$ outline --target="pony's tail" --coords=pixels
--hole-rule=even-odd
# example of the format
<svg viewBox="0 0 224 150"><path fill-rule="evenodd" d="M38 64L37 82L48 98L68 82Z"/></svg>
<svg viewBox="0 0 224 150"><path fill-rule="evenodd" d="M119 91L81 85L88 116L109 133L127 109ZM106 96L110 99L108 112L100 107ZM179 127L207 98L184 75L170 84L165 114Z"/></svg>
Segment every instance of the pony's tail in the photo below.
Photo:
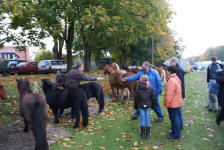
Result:
<svg viewBox="0 0 224 150"><path fill-rule="evenodd" d="M105 103L104 95L102 86L101 88L100 95L101 104L101 108L104 109Z"/></svg>
<svg viewBox="0 0 224 150"><path fill-rule="evenodd" d="M32 128L36 143L35 150L48 150L49 146L48 146L46 130L46 116L43 104L39 103L41 102L36 101L32 109L33 109L32 118Z"/></svg>

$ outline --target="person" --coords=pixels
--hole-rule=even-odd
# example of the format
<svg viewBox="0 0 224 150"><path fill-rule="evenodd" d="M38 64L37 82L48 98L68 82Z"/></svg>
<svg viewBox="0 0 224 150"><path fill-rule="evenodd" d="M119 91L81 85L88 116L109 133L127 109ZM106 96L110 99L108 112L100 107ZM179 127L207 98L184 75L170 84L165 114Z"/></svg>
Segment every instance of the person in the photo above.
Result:
<svg viewBox="0 0 224 150"><path fill-rule="evenodd" d="M217 59L216 56L213 56L211 57L212 63L208 66L207 71L207 80L209 92L208 109L210 111L212 111L212 107L214 103L215 105L215 111L217 111L218 107L217 109L218 104L217 103L217 98L218 100L217 96L219 92L219 88L217 82L216 83L216 78L217 70L222 69L222 65L216 62Z"/></svg>
<svg viewBox="0 0 224 150"><path fill-rule="evenodd" d="M185 100L186 99L185 94L185 84L184 75L185 75L184 71L181 67L178 62L178 59L175 57L174 57L170 59L170 66L174 66L172 67L176 68L176 74L180 80L181 82L182 98L182 100ZM181 129L183 129L183 124L182 111L182 107L180 107L179 111L180 115L179 113L180 119Z"/></svg>
<svg viewBox="0 0 224 150"><path fill-rule="evenodd" d="M167 82L165 94L164 101L164 107L168 109L168 112L171 123L171 136L168 137L168 139L179 139L181 136L181 120L182 116L179 115L183 113L180 113L182 104L182 95L181 82L176 73L177 72L175 67L171 66L169 66L167 72L168 77L167 78Z"/></svg>
<svg viewBox="0 0 224 150"><path fill-rule="evenodd" d="M158 72L150 67L150 63L148 61L144 61L142 64L142 68L136 75L128 77L122 78L122 81L135 81L140 79L141 75L146 74L148 77L148 79L151 83L151 85L153 89L156 101L155 99L155 102L154 111L156 112L157 116L158 117L157 122L162 122L163 120L163 116L160 105L158 100L159 96L162 92L162 83L159 75ZM137 119L137 116L138 118L140 112L137 109L135 113L132 117L132 119Z"/></svg>
<svg viewBox="0 0 224 150"><path fill-rule="evenodd" d="M182 88L182 99L185 99L185 84L184 77L185 73L183 69L181 67L178 62L178 59L175 57L174 57L170 59L170 66L176 67L176 72L178 73L176 73L181 82Z"/></svg>
<svg viewBox="0 0 224 150"><path fill-rule="evenodd" d="M151 108L154 107L155 103L155 99L153 90L151 86L149 85L151 84L148 80L148 76L144 74L140 77L140 81L136 90L134 102L134 108L137 110L139 110L141 119L141 135L140 133L141 138L147 137L145 138L149 139L150 137L150 116Z"/></svg>
<svg viewBox="0 0 224 150"><path fill-rule="evenodd" d="M217 70L216 80L219 85L219 89L218 100L219 107L220 105L223 110L224 108L224 68L222 69Z"/></svg>
<svg viewBox="0 0 224 150"><path fill-rule="evenodd" d="M81 81L90 81L103 80L103 78L99 78L87 76L82 73L82 72L84 69L84 65L82 63L78 63L74 68L69 71L65 80L65 83L64 84L66 88L72 88L76 87L76 89Z"/></svg>

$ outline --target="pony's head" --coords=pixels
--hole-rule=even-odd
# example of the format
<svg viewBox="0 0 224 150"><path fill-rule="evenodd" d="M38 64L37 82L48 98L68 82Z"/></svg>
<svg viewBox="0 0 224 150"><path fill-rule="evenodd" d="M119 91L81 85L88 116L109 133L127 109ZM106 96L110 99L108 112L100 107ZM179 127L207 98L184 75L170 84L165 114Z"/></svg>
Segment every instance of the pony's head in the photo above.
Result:
<svg viewBox="0 0 224 150"><path fill-rule="evenodd" d="M117 63L113 63L111 66L112 69L115 70L120 70L120 68L118 64Z"/></svg>
<svg viewBox="0 0 224 150"><path fill-rule="evenodd" d="M52 90L54 85L50 80L51 79L45 78L41 80L42 82L42 88L44 92L47 92L48 90Z"/></svg>
<svg viewBox="0 0 224 150"><path fill-rule="evenodd" d="M66 78L66 75L64 75L60 74L62 75L57 75L55 81L56 79L56 86L59 87L63 86Z"/></svg>
<svg viewBox="0 0 224 150"><path fill-rule="evenodd" d="M104 66L104 75L108 74L109 75L115 71L108 65L106 63Z"/></svg>
<svg viewBox="0 0 224 150"><path fill-rule="evenodd" d="M27 79L16 79L17 82L17 86L19 94L21 95L25 93L32 93L32 89L30 87L29 80Z"/></svg>

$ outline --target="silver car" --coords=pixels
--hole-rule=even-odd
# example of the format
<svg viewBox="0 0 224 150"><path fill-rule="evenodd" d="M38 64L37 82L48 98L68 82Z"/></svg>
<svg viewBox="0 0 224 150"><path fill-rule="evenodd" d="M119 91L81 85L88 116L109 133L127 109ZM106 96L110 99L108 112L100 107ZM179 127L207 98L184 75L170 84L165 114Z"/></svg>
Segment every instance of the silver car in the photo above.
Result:
<svg viewBox="0 0 224 150"><path fill-rule="evenodd" d="M38 73L65 73L67 70L67 62L64 60L43 60L39 62L38 65Z"/></svg>

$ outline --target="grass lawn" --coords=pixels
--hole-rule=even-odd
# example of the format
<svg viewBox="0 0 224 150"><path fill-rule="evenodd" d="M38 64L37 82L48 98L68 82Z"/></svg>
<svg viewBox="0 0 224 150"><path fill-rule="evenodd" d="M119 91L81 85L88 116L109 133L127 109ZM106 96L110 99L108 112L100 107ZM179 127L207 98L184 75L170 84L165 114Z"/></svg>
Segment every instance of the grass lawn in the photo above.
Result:
<svg viewBox="0 0 224 150"><path fill-rule="evenodd" d="M160 102L164 116L164 121L161 123L154 122L157 118L153 111L151 115L151 137L149 140L141 139L139 135L140 131L140 120L130 120L131 113L134 113L133 105L133 101L125 101L124 103L116 102L107 102L107 108L101 115L91 118L90 119L89 127L86 129L72 129L73 121L59 124L59 126L63 126L69 130L72 136L58 141L57 143L50 146L50 150L62 150L66 149L70 150L79 149L89 150L106 149L110 150L127 149L155 149L174 150L178 149L189 150L220 150L224 149L224 123L223 121L220 127L215 124L215 120L216 114L213 112L208 112L205 107L208 100L207 87L205 77L197 73L191 73L186 75L185 81L186 83L186 93L187 101L185 101L183 107L184 125L184 129L182 133L183 137L179 140L167 140L168 132L170 128L170 123L167 111L163 106L163 96L160 97ZM3 103L0 103L1 117L0 122L6 122L4 118L11 118L8 122L13 120L16 116L16 109L13 116L9 113L6 113L10 108L11 112L15 106L12 102L7 104ZM6 89L10 91L10 88Z"/></svg>

